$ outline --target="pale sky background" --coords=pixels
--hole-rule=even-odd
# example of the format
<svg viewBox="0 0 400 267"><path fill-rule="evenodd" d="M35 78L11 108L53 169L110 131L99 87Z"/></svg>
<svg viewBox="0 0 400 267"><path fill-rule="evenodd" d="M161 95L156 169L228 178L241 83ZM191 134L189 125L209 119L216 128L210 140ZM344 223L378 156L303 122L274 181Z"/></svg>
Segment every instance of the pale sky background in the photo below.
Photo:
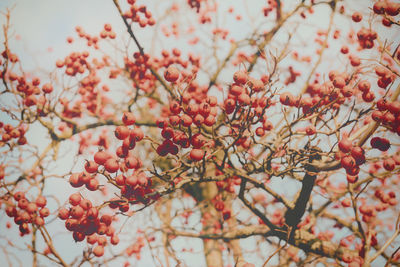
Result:
<svg viewBox="0 0 400 267"><path fill-rule="evenodd" d="M57 59L64 58L71 50L81 48L74 29L76 25L81 25L87 33L99 33L105 23L110 23L119 36L126 31L112 0L70 0L66 1L58 0L1 0L0 9L3 13L7 7L11 9L12 34L10 47L18 54L26 70L41 69L45 72L54 70L54 64ZM313 37L314 29L327 29L329 15L327 7L322 6L309 21L309 29L303 28L301 33L305 40ZM221 1L221 10L227 10L228 6L233 5L236 10L246 12L256 21L264 19L260 15L260 9L264 1L254 1L245 8L244 1L236 0ZM56 237L56 247L68 261L80 252L83 244L74 245L70 232ZM68 197L67 193L75 191L66 183L56 181L48 183L48 194L55 192L59 193L59 197L62 202ZM156 19L174 2L183 2L179 1L154 0L147 2ZM232 36L239 39L251 30L252 21L245 20L236 26L232 23L234 30ZM182 253L182 257L191 266L204 266L204 259L201 253L195 255ZM156 45L155 50L159 47L173 48L175 44L184 51L192 48L182 41L183 37L178 45L173 38ZM152 37L151 33L141 30L138 36L147 52ZM29 138L39 144L48 144L40 130L31 131ZM17 255L22 266L29 266L31 262L31 254L28 252ZM143 260L137 266L153 266L154 264L149 253L144 252L142 256ZM4 223L9 219L0 216L0 236L9 235L10 231L5 232ZM361 5L366 5L366 1L354 1L349 1L349 8L355 10ZM76 145L69 143L63 147L60 154L65 154L70 150L78 149ZM337 26L344 28L349 27L348 23L336 19ZM48 227L56 232L56 228L64 227L58 221ZM23 246L30 239L14 239L19 246ZM67 44L65 39L71 35L75 40L72 46ZM253 241L249 240L244 242L247 248L255 245ZM139 219L135 226L140 226L146 222ZM299 52L307 52L307 47L299 47ZM6 245L4 239L0 238L0 245ZM183 242L175 247L183 247L187 243ZM1 16L0 21L3 25L5 16ZM193 239L190 241L199 244L199 240ZM0 114L2 120L7 120L1 112ZM63 161L73 161L68 156ZM0 36L0 42L3 43L4 36ZM5 256L0 250L0 258ZM256 264L260 263L247 259ZM400 37L393 38L398 41ZM236 23L232 20L227 22ZM244 18L248 17L243 13ZM229 49L228 45L225 49Z"/></svg>

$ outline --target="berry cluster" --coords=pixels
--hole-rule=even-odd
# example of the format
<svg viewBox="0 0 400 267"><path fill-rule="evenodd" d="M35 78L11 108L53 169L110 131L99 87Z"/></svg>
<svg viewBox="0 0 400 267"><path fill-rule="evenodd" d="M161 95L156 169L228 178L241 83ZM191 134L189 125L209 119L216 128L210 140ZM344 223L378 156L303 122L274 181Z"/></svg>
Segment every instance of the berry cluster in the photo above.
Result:
<svg viewBox="0 0 400 267"><path fill-rule="evenodd" d="M239 177L235 176L233 176L220 181L217 181L216 184L219 190L221 191L223 190L229 193L235 193L235 186L236 186L240 185L241 181L241 180ZM221 171L217 170L215 172L217 177L217 175L221 175L223 174Z"/></svg>
<svg viewBox="0 0 400 267"><path fill-rule="evenodd" d="M57 68L61 68L65 67L65 74L69 75L70 76L74 76L79 73L79 74L83 74L85 71L89 66L87 59L89 55L89 52L85 51L81 53L79 52L73 52L66 56L64 60L57 60L56 63Z"/></svg>
<svg viewBox="0 0 400 267"><path fill-rule="evenodd" d="M147 7L143 5L139 6L136 5L136 0L127 0L127 2L130 6L130 9L124 13L124 17L131 20L133 22L135 22L139 24L139 26L143 28L147 26L152 26L155 24L155 20L152 16L152 14L147 8ZM143 13L142 18L140 14L140 13Z"/></svg>
<svg viewBox="0 0 400 267"><path fill-rule="evenodd" d="M372 49L374 46L374 40L378 39L377 38L377 34L374 30L365 28L361 28L357 33L358 41L360 46L364 49Z"/></svg>
<svg viewBox="0 0 400 267"><path fill-rule="evenodd" d="M266 17L277 8L277 1L275 0L268 0L267 2L268 6L264 7L263 8L263 13L265 17Z"/></svg>
<svg viewBox="0 0 400 267"><path fill-rule="evenodd" d="M205 153L201 148L208 142L206 137L200 133L192 134L191 127L197 127L201 132L201 127L206 126L210 127L214 125L216 121L217 110L217 99L213 96L207 96L201 100L196 98L192 100L191 95L195 94L197 88L192 86L189 90L180 97L179 101L173 100L170 103L169 108L166 112L166 117L158 118L156 122L157 126L162 129L161 134L164 139L163 143L157 148L157 153L162 156L166 156L168 154L176 155L179 150L178 146L185 148L193 147L190 153L190 158L195 161L199 161L204 157ZM175 67L169 66L164 74L165 79L170 82L178 81L180 73Z"/></svg>
<svg viewBox="0 0 400 267"><path fill-rule="evenodd" d="M38 77L33 77L30 82L23 76L19 76L12 72L7 72L8 78L12 87L14 87L13 81L17 83L15 87L19 95L23 98L23 102L24 106L29 107L37 107L37 111L39 116L45 116L46 112L43 111L48 107L48 102L45 96L49 94L53 91L53 86L49 83L43 84L40 90L39 86L41 82Z"/></svg>
<svg viewBox="0 0 400 267"><path fill-rule="evenodd" d="M349 183L355 183L358 179L358 174L360 170L360 166L366 162L365 153L362 148L357 146L353 146L352 142L346 137L339 141L338 146L340 151L337 155L337 159L339 159L342 167L346 170L347 175L347 179Z"/></svg>
<svg viewBox="0 0 400 267"><path fill-rule="evenodd" d="M105 30L101 31L100 36L101 38L106 39L106 38L115 39L116 37L116 33L112 30L112 26L110 24L106 24L104 25L104 29Z"/></svg>
<svg viewBox="0 0 400 267"><path fill-rule="evenodd" d="M375 14L385 15L387 16L383 16L382 20L382 24L385 26L389 27L391 26L393 22L392 23L391 17L397 16L400 12L400 4L398 3L393 2L385 0L376 2L373 6L373 10Z"/></svg>
<svg viewBox="0 0 400 267"><path fill-rule="evenodd" d="M136 142L140 141L145 137L142 131L139 127L131 128L128 127L134 125L136 120L132 113L124 112L122 119L123 125L117 126L114 132L116 138L122 141L122 144L116 149L115 153L117 157L115 157L106 151L102 150L97 151L94 155L94 159L86 161L83 172L70 175L70 184L74 187L80 187L85 185L88 190L94 191L99 189L99 183L96 177L99 173L103 174L111 183L120 189L121 193L121 197L111 199L108 206L113 209L119 208L121 212L127 212L129 209L129 203L135 203L140 202L146 205L152 199L156 199L159 197L152 188L152 182L150 178L146 176L144 172L138 171L142 166L141 160L134 156L132 152L136 145ZM113 178L111 175L119 171L123 172Z"/></svg>
<svg viewBox="0 0 400 267"><path fill-rule="evenodd" d="M371 115L372 119L377 122L381 123L391 131L400 135L400 101L389 101L384 98L382 98L377 101L377 110L373 111Z"/></svg>
<svg viewBox="0 0 400 267"><path fill-rule="evenodd" d="M1 55L4 59L8 60L12 63L15 63L19 61L19 59L17 55L13 53L9 50L4 50L1 54ZM0 72L0 77L3 78L3 73L4 75L3 71L1 74ZM4 64L3 63L0 58L0 64Z"/></svg>
<svg viewBox="0 0 400 267"><path fill-rule="evenodd" d="M224 199L223 201L222 195L218 194L212 201L216 210L220 212L222 212L221 213L223 220L227 220L231 218L231 210L225 206ZM219 229L221 228L220 226Z"/></svg>
<svg viewBox="0 0 400 267"><path fill-rule="evenodd" d="M63 208L59 210L58 217L63 220L65 220L65 226L68 230L73 232L73 237L76 242L80 242L87 238L87 243L93 245L97 243L99 245L93 248L93 254L98 257L103 256L104 252L104 248L107 244L107 240L106 236L108 236L111 244L116 246L119 242L119 237L115 234L115 230L111 225L113 220L112 216L105 214L101 216L99 214L99 209L93 206L90 200L86 199L83 199L79 193L74 193L69 198L69 202L71 205L70 209Z"/></svg>
<svg viewBox="0 0 400 267"><path fill-rule="evenodd" d="M13 127L13 126L9 124L5 124L5 126L3 122L0 122L0 129L1 139L0 144L9 143L14 140L16 141L15 143L19 145L24 145L28 142L27 141L26 137L24 136L27 130L25 126L23 125L18 126L20 127Z"/></svg>
<svg viewBox="0 0 400 267"><path fill-rule="evenodd" d="M98 36L92 36L84 31L81 26L77 26L75 29L78 34L79 37L82 38L86 39L87 43L88 48L89 47L93 45L94 48L97 49L99 48L98 43L99 39Z"/></svg>
<svg viewBox="0 0 400 267"><path fill-rule="evenodd" d="M6 203L6 214L10 217L14 218L14 222L19 226L20 236L31 233L30 232L29 224L33 224L37 227L40 227L44 225L44 218L50 215L50 210L46 207L47 202L46 198L42 196L38 196L36 200L30 202L26 197L24 192L19 191L13 194L13 198L8 199Z"/></svg>
<svg viewBox="0 0 400 267"><path fill-rule="evenodd" d="M390 141L388 139L379 137L373 137L372 139L371 137L370 143L372 148L379 149L381 151L387 151L390 147Z"/></svg>

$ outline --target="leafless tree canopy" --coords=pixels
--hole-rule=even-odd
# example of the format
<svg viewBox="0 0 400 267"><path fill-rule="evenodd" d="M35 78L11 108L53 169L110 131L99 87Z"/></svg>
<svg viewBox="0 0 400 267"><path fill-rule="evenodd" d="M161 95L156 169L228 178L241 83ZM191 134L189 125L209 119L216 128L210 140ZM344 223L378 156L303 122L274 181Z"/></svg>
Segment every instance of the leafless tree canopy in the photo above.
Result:
<svg viewBox="0 0 400 267"><path fill-rule="evenodd" d="M400 212L398 202L400 175L400 29L400 5L397 1L281 0L255 1L177 0L164 1L108 0L111 4L110 14L118 15L118 24L109 24L106 17L98 32L87 32L84 24L75 27L75 36L65 36L70 51L48 66L28 67L14 46L18 35L12 23L30 23L13 20L13 6L2 10L3 25L0 64L0 228L1 266L56 266L240 266L400 266Z"/></svg>

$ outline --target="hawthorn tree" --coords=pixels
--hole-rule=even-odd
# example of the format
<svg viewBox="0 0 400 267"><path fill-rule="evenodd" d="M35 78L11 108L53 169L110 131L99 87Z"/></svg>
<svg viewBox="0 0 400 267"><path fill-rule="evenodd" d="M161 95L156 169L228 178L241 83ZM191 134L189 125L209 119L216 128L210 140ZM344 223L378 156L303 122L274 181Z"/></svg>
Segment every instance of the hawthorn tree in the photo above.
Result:
<svg viewBox="0 0 400 267"><path fill-rule="evenodd" d="M399 3L392 1L344 1L332 0L278 1L247 1L243 4L211 0L174 0L168 1L112 0L114 10L108 11L120 15L120 25L99 24L99 32L86 33L84 25L75 27L76 35L66 40L80 46L53 63L48 73L38 69L26 69L13 48L14 38L12 9L3 10L4 19L0 65L1 136L0 189L1 256L10 265L87 266L91 265L158 266L400 266L398 193L400 180L400 81Z"/></svg>

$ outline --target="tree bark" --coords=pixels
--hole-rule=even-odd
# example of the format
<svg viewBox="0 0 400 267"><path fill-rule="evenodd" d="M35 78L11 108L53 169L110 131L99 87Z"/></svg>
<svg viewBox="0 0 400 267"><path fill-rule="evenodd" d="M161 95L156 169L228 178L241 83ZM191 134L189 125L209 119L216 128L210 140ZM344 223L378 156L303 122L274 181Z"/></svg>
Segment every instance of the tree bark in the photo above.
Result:
<svg viewBox="0 0 400 267"><path fill-rule="evenodd" d="M233 251L234 262L239 266L243 264L244 260L241 247L240 245L240 241L238 239L234 239L229 241L229 244ZM233 216L227 220L227 223L230 231L234 231L237 230L237 224L236 217ZM229 196L229 198L226 202L225 200L226 206L229 210L233 211L231 198Z"/></svg>
<svg viewBox="0 0 400 267"><path fill-rule="evenodd" d="M202 216L205 220L203 224L203 232L207 234L214 233L215 225L219 223L218 219L220 216L217 210L212 206L211 200L218 194L218 189L215 183L206 183L199 186L202 188L202 195L205 205L201 207ZM221 245L221 240L203 239L204 252L207 266L210 267L222 267L223 265Z"/></svg>

